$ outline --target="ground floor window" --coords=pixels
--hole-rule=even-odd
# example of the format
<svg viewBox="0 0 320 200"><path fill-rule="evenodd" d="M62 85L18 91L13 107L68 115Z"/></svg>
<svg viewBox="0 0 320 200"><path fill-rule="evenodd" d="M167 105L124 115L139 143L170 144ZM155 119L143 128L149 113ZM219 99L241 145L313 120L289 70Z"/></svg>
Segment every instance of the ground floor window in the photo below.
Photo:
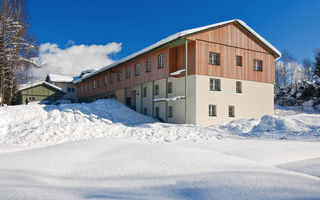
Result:
<svg viewBox="0 0 320 200"><path fill-rule="evenodd" d="M148 113L148 109L145 107L143 111L144 115L147 115Z"/></svg>
<svg viewBox="0 0 320 200"><path fill-rule="evenodd" d="M159 118L159 109L160 111L159 107L155 107L155 118Z"/></svg>
<svg viewBox="0 0 320 200"><path fill-rule="evenodd" d="M173 106L169 106L168 109L169 109L168 112L168 117L171 118L173 117Z"/></svg>
<svg viewBox="0 0 320 200"><path fill-rule="evenodd" d="M229 117L235 117L235 107L233 106L229 106Z"/></svg>
<svg viewBox="0 0 320 200"><path fill-rule="evenodd" d="M216 111L216 105L209 105L209 114L210 118L212 116L217 116Z"/></svg>

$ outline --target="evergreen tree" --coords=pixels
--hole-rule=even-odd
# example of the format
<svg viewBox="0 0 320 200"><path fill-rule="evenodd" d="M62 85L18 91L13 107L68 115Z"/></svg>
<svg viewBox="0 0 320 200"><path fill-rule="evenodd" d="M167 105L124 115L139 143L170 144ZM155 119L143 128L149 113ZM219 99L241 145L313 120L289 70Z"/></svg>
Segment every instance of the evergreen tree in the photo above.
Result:
<svg viewBox="0 0 320 200"><path fill-rule="evenodd" d="M318 78L320 78L320 50L317 50L316 52L314 66L314 76Z"/></svg>

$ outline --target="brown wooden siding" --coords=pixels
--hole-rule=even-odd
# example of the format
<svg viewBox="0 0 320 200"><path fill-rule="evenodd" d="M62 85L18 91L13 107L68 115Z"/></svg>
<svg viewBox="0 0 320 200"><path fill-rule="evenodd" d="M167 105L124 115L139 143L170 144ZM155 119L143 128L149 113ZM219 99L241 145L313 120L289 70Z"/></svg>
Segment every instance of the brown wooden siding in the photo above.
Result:
<svg viewBox="0 0 320 200"><path fill-rule="evenodd" d="M231 24L220 28L198 33L187 38L196 40L196 63L195 74L221 77L269 83L274 83L274 57L272 53L245 31L237 24ZM220 53L220 65L213 65L209 64L209 52ZM262 60L263 64L263 71L254 71L253 66L254 59ZM236 66L236 55L242 56L242 66ZM192 72L188 73L192 75Z"/></svg>
<svg viewBox="0 0 320 200"><path fill-rule="evenodd" d="M110 91L113 91L127 87L149 82L153 80L157 80L162 79L168 77L169 73L169 47L164 47L164 48L152 51L146 54L129 61L121 64L113 68L93 76L89 78L82 81L78 84L78 88L80 92L80 85L86 85L85 87L84 93L79 93L79 98L83 98L95 96L105 94ZM163 68L158 68L158 55L164 54L164 63ZM151 57L151 72L146 72L146 60ZM140 75L135 77L135 65L140 62ZM126 68L130 66L130 78L126 80ZM121 81L118 81L117 76L117 72L121 69ZM107 75L107 86L103 86L104 76ZM114 73L113 78L113 83L110 83L110 75L112 72ZM97 82L100 77L101 79L101 85L99 89L97 86ZM92 83L95 79L96 83L96 88L92 90ZM91 83L91 87L89 91L87 89L87 85L89 82Z"/></svg>
<svg viewBox="0 0 320 200"><path fill-rule="evenodd" d="M188 48L188 75L196 74L229 78L270 83L274 83L274 54L259 41L236 23L226 25L218 28L200 32L187 37L189 41ZM167 46L154 50L122 64L82 81L78 84L79 98L83 98L99 96L107 96L108 92L118 90L127 87L165 78L169 76L169 73L185 68L185 47L183 43L182 45L170 48ZM220 65L217 66L209 64L209 52L215 52L220 54ZM253 65L254 59L262 60L263 64L263 71L253 71ZM164 67L158 70L158 54L164 54ZM151 57L151 72L146 72L146 60ZM140 62L140 75L135 77L135 64ZM242 56L242 66L236 66L236 55ZM126 68L130 66L130 78L126 80ZM121 69L121 81L117 81L117 72ZM110 74L114 72L113 83L110 83ZM96 82L96 88L92 90L92 83L94 79ZM104 76L107 75L107 85L104 87ZM88 92L87 85L90 81L91 87ZM98 88L98 79L101 78L100 88ZM83 86L85 92L81 93L81 85Z"/></svg>

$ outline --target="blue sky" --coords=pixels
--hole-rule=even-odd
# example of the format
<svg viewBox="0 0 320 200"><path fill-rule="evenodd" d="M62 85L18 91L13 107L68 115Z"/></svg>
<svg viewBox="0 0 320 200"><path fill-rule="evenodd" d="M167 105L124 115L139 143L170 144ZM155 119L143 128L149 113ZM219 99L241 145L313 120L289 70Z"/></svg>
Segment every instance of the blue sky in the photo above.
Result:
<svg viewBox="0 0 320 200"><path fill-rule="evenodd" d="M246 0L238 1L204 1L200 0L194 1L176 1L172 0L150 1L118 1L96 0L29 0L28 5L30 20L30 33L35 34L40 44L48 42L57 44L63 49L69 40L73 40L77 44L106 44L112 42L122 42L122 51L113 55L111 59L119 59L158 41L172 34L183 30L232 19L241 19L281 51L287 49L300 61L305 57L313 58L313 50L320 47L320 0L286 0L250 1Z"/></svg>

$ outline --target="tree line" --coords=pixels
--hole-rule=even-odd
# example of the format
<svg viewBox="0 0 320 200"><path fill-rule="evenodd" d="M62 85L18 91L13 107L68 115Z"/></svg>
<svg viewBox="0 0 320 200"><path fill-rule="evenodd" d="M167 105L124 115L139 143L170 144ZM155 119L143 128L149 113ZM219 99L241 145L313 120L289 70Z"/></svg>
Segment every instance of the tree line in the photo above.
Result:
<svg viewBox="0 0 320 200"><path fill-rule="evenodd" d="M24 71L26 71L33 67L38 67L34 59L37 54L37 48L34 37L28 34L28 29L29 25L28 20L28 16L25 2L22 0L2 0L0 10L0 91L1 99L0 104L10 104L13 98L16 93L18 84L19 74Z"/></svg>
<svg viewBox="0 0 320 200"><path fill-rule="evenodd" d="M291 86L299 81L310 81L314 79L320 78L320 49L314 50L315 54L313 61L309 58L307 58L303 59L302 63L298 63L296 58L287 50L283 50L280 60L276 62L275 67L275 88L278 89L287 87Z"/></svg>

